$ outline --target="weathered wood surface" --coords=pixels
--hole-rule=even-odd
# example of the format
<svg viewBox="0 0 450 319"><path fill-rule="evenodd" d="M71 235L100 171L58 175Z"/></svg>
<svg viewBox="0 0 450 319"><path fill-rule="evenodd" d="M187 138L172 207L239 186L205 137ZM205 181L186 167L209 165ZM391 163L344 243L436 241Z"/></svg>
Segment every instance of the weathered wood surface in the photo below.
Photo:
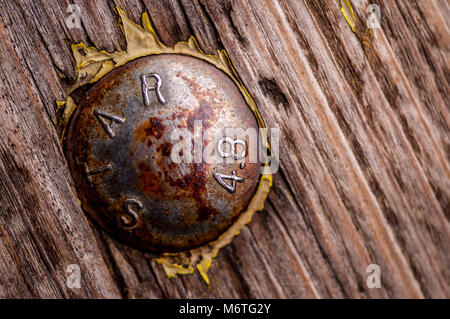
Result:
<svg viewBox="0 0 450 319"><path fill-rule="evenodd" d="M223 297L328 298L450 297L450 179L449 94L450 8L446 0L371 1L381 6L382 28L367 36L365 26L367 1L351 1L357 17L355 34L341 15L339 1L267 0L158 0L74 1L82 10L82 28L68 29L65 23L69 1L0 0L0 297L192 297ZM79 205L53 123L55 119L55 100L65 98L63 88L74 74L70 45L81 41L110 52L125 46L114 9L117 4L137 23L143 11L148 13L160 39L170 45L194 35L206 53L226 48L240 76L255 100L267 125L281 128L280 172L274 176L274 185L265 207L229 246L220 251L210 270L211 286L207 287L198 274L168 279L152 255L128 247L112 239L86 218ZM66 266L75 263L81 266L82 284L80 290L66 287ZM373 263L381 266L381 289L368 289L366 267Z"/></svg>

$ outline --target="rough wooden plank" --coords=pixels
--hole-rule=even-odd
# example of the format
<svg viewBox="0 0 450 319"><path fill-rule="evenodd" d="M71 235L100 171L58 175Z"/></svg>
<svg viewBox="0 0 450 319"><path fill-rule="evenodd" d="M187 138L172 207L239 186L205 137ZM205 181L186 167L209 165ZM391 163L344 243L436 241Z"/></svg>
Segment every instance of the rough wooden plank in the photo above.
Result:
<svg viewBox="0 0 450 319"><path fill-rule="evenodd" d="M222 3L211 2L212 19L222 22L222 41L230 50L238 70L258 102L269 126L279 124L284 132L284 153L280 156L288 177L290 187L298 198L306 197L307 206L312 212L316 235L323 234L319 240L324 246L331 237L335 239L331 247L323 247L349 296L358 296L357 286L370 293L364 286L364 265L372 262L380 264L386 275L385 285L392 285L392 295L419 296L423 294L446 296L448 292L448 239L448 222L443 213L449 209L440 205L430 184L445 191L442 197L448 199L448 161L438 161L444 147L436 148L426 143L427 131L441 132L448 142L448 131L443 126L420 131L422 154L415 153L406 136L409 132L401 125L402 119L393 111L409 106L409 113L417 117L408 127L416 127L421 121L419 111L400 99L392 98L393 94L401 90L400 85L411 85L406 75L403 83L391 74L397 58L393 53L382 65L374 50L391 50L388 43L383 42L383 29L376 31L368 49L361 44L361 33L354 34L342 18L337 4L330 2L266 2L266 6L253 6L250 10L245 2L235 1L231 21L218 18L224 15ZM441 105L448 104L447 96L436 92L433 96ZM427 179L423 171L428 168L436 171L439 178ZM427 151L430 162L419 164L417 158ZM406 98L414 99L417 91L403 89ZM272 43L265 46L251 39L272 39ZM448 110L439 115L444 121L448 121ZM247 22L251 27L233 30L236 25L243 26ZM385 22L393 19L384 9ZM280 96L284 97L278 105L278 113L273 114ZM362 4L355 8L360 12L366 7ZM398 45L406 46L407 42L396 41ZM434 234L441 234L441 238L437 240ZM395 278L403 278L394 285ZM234 36L237 32L244 41ZM437 261L432 267L429 260Z"/></svg>
<svg viewBox="0 0 450 319"><path fill-rule="evenodd" d="M69 173L52 124L31 73L24 60L20 58L16 50L25 44L11 39L12 26L18 21L2 19L0 23L0 92L1 100L0 115L1 119L0 132L0 239L1 243L0 264L0 296L5 297L114 297L119 295L102 258L94 237L77 201ZM66 267L75 263L81 268L83 285L80 289L69 289L66 285Z"/></svg>
<svg viewBox="0 0 450 319"><path fill-rule="evenodd" d="M450 203L449 72L449 7L445 1L424 1L372 2L381 5L382 27L368 36L365 27L367 1L351 1L357 17L356 32L352 32L341 13L338 1L226 0L215 1L159 0L74 1L82 8L82 29L70 29L65 25L67 0L51 4L22 0L0 3L2 54L0 74L2 82L0 192L3 202L0 238L0 272L10 264L8 276L0 276L0 296L47 297L115 296L143 298L260 297L448 297L450 293L449 222ZM50 121L55 117L54 100L63 98L63 88L73 75L73 63L69 45L81 41L111 51L124 46L124 40L116 24L115 5L119 5L133 21L139 22L142 12L147 11L159 37L167 44L173 44L194 34L207 54L226 47L240 76L255 100L268 126L281 128L281 171L274 177L274 186L266 206L230 245L222 250L210 269L211 287L207 287L198 274L168 279L153 255L136 250L117 242L84 218L77 203L64 160ZM68 260L80 262L85 273L82 291L67 290L64 285L64 267ZM368 289L366 267L372 263L380 264L382 272L382 289ZM45 247L47 240L55 245Z"/></svg>

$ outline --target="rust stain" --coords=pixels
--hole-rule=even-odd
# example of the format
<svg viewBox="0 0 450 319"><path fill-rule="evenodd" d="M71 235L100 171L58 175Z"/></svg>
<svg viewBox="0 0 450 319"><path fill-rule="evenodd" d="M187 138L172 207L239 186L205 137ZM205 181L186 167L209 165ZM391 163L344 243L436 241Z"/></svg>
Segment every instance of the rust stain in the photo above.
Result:
<svg viewBox="0 0 450 319"><path fill-rule="evenodd" d="M159 118L155 117L150 117L135 130L134 136L136 140L143 143L147 142L148 146L154 145L150 138L161 139L165 132L168 127L162 123L164 122Z"/></svg>
<svg viewBox="0 0 450 319"><path fill-rule="evenodd" d="M138 162L138 172L139 186L145 194L152 196L156 196L162 199L194 199L198 208L192 217L198 221L205 221L220 213L213 208L209 207L207 200L207 191L206 187L208 179L207 172L210 165L205 163L189 163L179 164L173 163L170 159L173 145L169 142L160 142L155 149L155 153L152 157L155 166L155 169L145 161ZM167 127L163 124L161 119L153 117L147 120L135 130L135 139L150 146L150 138L161 139ZM193 113L189 115L188 122L191 122L193 128L193 121L199 119L206 119L211 112L207 103L201 103L200 107ZM170 114L169 118L177 118L187 113L186 111L181 111L183 112ZM184 175L180 177L180 171L187 171Z"/></svg>
<svg viewBox="0 0 450 319"><path fill-rule="evenodd" d="M207 128L211 127L213 122L215 122L216 118L215 112L213 111L214 107L209 104L205 99L200 100L200 104L199 108L194 110L194 112L189 115L187 119L187 128L193 131L194 127L194 122L197 120L201 120L203 128Z"/></svg>
<svg viewBox="0 0 450 319"><path fill-rule="evenodd" d="M139 174L139 185L146 195L156 194L165 194L166 190L161 180L161 174L155 173L146 162L141 162L138 164Z"/></svg>
<svg viewBox="0 0 450 319"><path fill-rule="evenodd" d="M172 150L172 144L168 142L165 142L163 143L157 147L157 151L161 152L161 154L165 157L170 157Z"/></svg>
<svg viewBox="0 0 450 319"><path fill-rule="evenodd" d="M212 208L208 207L201 207L197 210L196 215L197 213L197 221L202 222L206 221L218 214L218 211Z"/></svg>
<svg viewBox="0 0 450 319"><path fill-rule="evenodd" d="M213 110L220 108L222 102L219 98L216 92L211 90L207 90L203 88L194 80L180 73L177 73L177 76L184 80L193 95L200 101L199 108L197 108L191 113L189 115L187 119L187 127L191 130L193 130L195 120L202 120L203 128L210 128L217 118L215 113ZM180 113L185 116L185 113Z"/></svg>

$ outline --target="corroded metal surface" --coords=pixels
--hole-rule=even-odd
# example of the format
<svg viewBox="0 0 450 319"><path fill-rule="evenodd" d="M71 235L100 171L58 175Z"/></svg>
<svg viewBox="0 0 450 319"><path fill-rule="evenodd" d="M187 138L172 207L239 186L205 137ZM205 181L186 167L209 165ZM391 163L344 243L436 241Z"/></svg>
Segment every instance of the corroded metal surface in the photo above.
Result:
<svg viewBox="0 0 450 319"><path fill-rule="evenodd" d="M260 171L260 163L248 163L247 156L245 166L238 163L176 163L170 158L175 142L171 140L172 130L185 128L193 134L200 119L203 132L208 129L215 132L221 132L226 128L258 128L256 119L233 81L224 73L210 64L199 59L178 54L160 54L137 59L111 72L96 83L84 97L70 122L64 145L78 195L84 209L111 234L129 244L152 251L178 251L197 247L214 239L228 228L245 209L257 188ZM204 148L214 140L208 137L194 136ZM222 176L238 176L225 182L229 189L220 182Z"/></svg>

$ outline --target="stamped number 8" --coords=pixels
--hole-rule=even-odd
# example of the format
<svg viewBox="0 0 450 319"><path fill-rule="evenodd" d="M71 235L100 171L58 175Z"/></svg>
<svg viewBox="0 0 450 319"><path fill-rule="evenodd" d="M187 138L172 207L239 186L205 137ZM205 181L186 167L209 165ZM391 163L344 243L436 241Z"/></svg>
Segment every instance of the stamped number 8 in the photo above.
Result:
<svg viewBox="0 0 450 319"><path fill-rule="evenodd" d="M219 153L223 158L227 158L232 156L235 160L239 160L245 158L246 154L246 142L238 139L234 140L229 137L225 137L220 139L217 145L217 149ZM239 154L236 153L236 145L239 144L243 146L243 151ZM223 145L227 143L231 146L230 152L225 152L223 149Z"/></svg>

